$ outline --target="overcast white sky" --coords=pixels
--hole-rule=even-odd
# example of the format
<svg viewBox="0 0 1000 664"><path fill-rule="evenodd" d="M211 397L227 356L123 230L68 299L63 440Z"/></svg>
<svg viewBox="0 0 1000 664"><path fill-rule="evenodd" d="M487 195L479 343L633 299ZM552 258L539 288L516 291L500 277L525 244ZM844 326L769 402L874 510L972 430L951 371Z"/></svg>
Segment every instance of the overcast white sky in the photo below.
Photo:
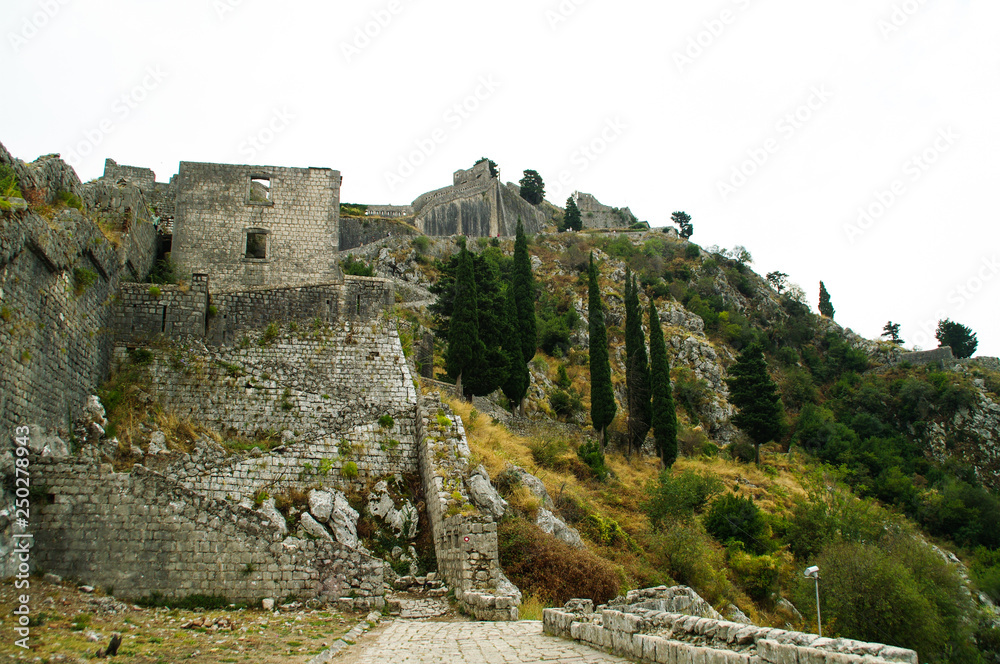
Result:
<svg viewBox="0 0 1000 664"><path fill-rule="evenodd" d="M1000 240L996 198L1000 141L1000 4L995 0L728 0L653 3L633 0L508 0L492 3L451 0L302 1L281 3L258 0L6 0L0 22L5 80L0 116L0 140L22 160L59 151L86 181L101 174L105 157L153 169L166 182L182 160L338 168L344 175L343 201L405 204L427 190L450 184L452 172L486 155L498 162L505 180L518 181L526 167L540 171L550 200L560 205L577 188L662 227L675 209L691 213L699 245L747 246L760 273L781 269L804 288L815 310L819 279L830 290L838 322L869 338L878 337L886 320L900 322L907 346L935 347L936 320L948 316L979 333L979 354L1000 355Z"/></svg>

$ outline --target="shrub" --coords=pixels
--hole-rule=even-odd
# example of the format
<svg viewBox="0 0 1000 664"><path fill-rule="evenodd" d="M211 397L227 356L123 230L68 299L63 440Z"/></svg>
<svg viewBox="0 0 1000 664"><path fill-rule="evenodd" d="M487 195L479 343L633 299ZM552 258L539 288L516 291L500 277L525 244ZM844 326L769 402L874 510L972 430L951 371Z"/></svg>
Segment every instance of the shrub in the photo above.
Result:
<svg viewBox="0 0 1000 664"><path fill-rule="evenodd" d="M96 271L86 268L82 268L78 267L73 270L74 282L74 291L77 296L81 295L92 285L97 281L98 275Z"/></svg>
<svg viewBox="0 0 1000 664"><path fill-rule="evenodd" d="M696 245L690 243L686 245L684 252L686 258L691 259L697 259L701 254L700 248Z"/></svg>
<svg viewBox="0 0 1000 664"><path fill-rule="evenodd" d="M755 556L739 550L734 550L729 557L729 564L737 584L752 599L758 603L767 602L777 590L779 574L779 567L777 559L768 555Z"/></svg>
<svg viewBox="0 0 1000 664"><path fill-rule="evenodd" d="M664 470L655 482L646 487L647 499L643 506L654 527L658 528L670 522L684 521L692 517L696 511L701 510L713 497L721 492L723 488L722 482L714 475L705 475L689 470L679 473Z"/></svg>
<svg viewBox="0 0 1000 664"><path fill-rule="evenodd" d="M8 198L25 198L19 187L19 182L16 174L11 166L7 164L0 164L0 196Z"/></svg>
<svg viewBox="0 0 1000 664"><path fill-rule="evenodd" d="M531 455L537 465L549 468L557 468L560 464L560 460L568 449L568 444L563 440L558 438L550 437L548 438L534 439L529 444Z"/></svg>
<svg viewBox="0 0 1000 664"><path fill-rule="evenodd" d="M683 407L694 422L699 420L701 410L708 401L711 392L706 381L697 377L692 370L686 367L675 370L674 385L674 396L675 402Z"/></svg>
<svg viewBox="0 0 1000 664"><path fill-rule="evenodd" d="M272 343L280 334L280 329L276 323L270 323L265 329L257 344L261 347L265 347Z"/></svg>
<svg viewBox="0 0 1000 664"><path fill-rule="evenodd" d="M161 296L161 289L155 285L151 285L148 290L148 294L152 297L157 298Z"/></svg>
<svg viewBox="0 0 1000 664"><path fill-rule="evenodd" d="M600 444L597 440L582 444L578 449L578 456L590 469L595 478L602 482L608 478L610 472L606 465L605 460L600 448Z"/></svg>
<svg viewBox="0 0 1000 664"><path fill-rule="evenodd" d="M348 461L342 466L341 470L341 474L345 479L352 480L357 478L359 473L357 464L352 461Z"/></svg>
<svg viewBox="0 0 1000 664"><path fill-rule="evenodd" d="M60 191L57 195L57 199L66 205L66 206L74 208L82 212L84 209L84 205L82 199L78 196L68 191Z"/></svg>
<svg viewBox="0 0 1000 664"><path fill-rule="evenodd" d="M726 568L723 552L702 529L697 521L675 524L655 537L652 546L653 551L664 563L666 570L677 583L690 586L706 600L717 606L725 599L731 599L734 594L734 589L725 572Z"/></svg>
<svg viewBox="0 0 1000 664"><path fill-rule="evenodd" d="M639 547L628 533L623 530L618 522L613 519L595 514L590 514L583 519L582 524L583 529L593 541L605 546L619 545L635 552L639 552Z"/></svg>
<svg viewBox="0 0 1000 664"><path fill-rule="evenodd" d="M430 246L430 241L428 237L424 235L416 236L412 241L412 245L418 254L425 254L428 250Z"/></svg>
<svg viewBox="0 0 1000 664"><path fill-rule="evenodd" d="M167 256L157 261L148 276L148 282L155 284L177 284L179 281L179 271L175 263L174 264L167 254Z"/></svg>
<svg viewBox="0 0 1000 664"><path fill-rule="evenodd" d="M770 547L767 522L753 500L731 494L727 494L714 501L705 519L706 530L722 543L727 544L732 541L739 542L747 550L756 553L765 553Z"/></svg>
<svg viewBox="0 0 1000 664"><path fill-rule="evenodd" d="M394 425L394 420L391 415L385 414L378 418L378 423L381 428L391 429Z"/></svg>
<svg viewBox="0 0 1000 664"><path fill-rule="evenodd" d="M818 561L823 577L820 587L823 618L835 625L839 635L859 640L881 642L916 649L926 661L940 651L946 640L940 616L931 602L921 591L910 570L874 544L838 543L826 548ZM812 580L801 579L798 606L814 616L815 600L809 601L814 589Z"/></svg>
<svg viewBox="0 0 1000 664"><path fill-rule="evenodd" d="M550 404L553 410L557 415L564 416L568 416L582 409L582 403L578 394L572 390L568 392L561 389L556 389L550 397Z"/></svg>
<svg viewBox="0 0 1000 664"><path fill-rule="evenodd" d="M345 274L354 276L371 277L375 275L372 267L363 261L356 259L349 253L347 257L341 264L343 270Z"/></svg>
<svg viewBox="0 0 1000 664"><path fill-rule="evenodd" d="M549 534L544 533L533 524L521 518L509 518L500 522L498 530L500 564L508 577L524 592L538 596L556 605L561 605L572 598L590 598L597 604L605 603L618 594L619 582L617 571L611 564L585 549L576 549Z"/></svg>

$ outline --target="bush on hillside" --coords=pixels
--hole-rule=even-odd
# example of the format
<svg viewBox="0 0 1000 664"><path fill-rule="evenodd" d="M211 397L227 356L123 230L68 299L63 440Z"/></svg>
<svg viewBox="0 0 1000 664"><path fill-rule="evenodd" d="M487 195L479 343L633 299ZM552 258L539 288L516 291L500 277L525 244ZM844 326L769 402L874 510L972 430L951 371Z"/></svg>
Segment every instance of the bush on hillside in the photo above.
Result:
<svg viewBox="0 0 1000 664"><path fill-rule="evenodd" d="M508 577L522 592L540 597L559 607L572 598L590 598L597 604L605 603L617 595L619 588L619 574L611 564L585 549L576 549L553 536L543 532L535 525L521 518L508 518L500 522L498 529L499 555L502 568Z"/></svg>
<svg viewBox="0 0 1000 664"><path fill-rule="evenodd" d="M717 477L688 470L680 473L663 470L655 482L646 487L647 499L643 506L653 526L659 528L668 523L688 520L699 511L716 495L722 492L723 484Z"/></svg>
<svg viewBox="0 0 1000 664"><path fill-rule="evenodd" d="M721 543L728 545L732 542L738 542L748 551L760 554L767 552L771 547L769 528L765 518L752 499L742 497L731 494L727 494L714 501L705 519L706 530Z"/></svg>

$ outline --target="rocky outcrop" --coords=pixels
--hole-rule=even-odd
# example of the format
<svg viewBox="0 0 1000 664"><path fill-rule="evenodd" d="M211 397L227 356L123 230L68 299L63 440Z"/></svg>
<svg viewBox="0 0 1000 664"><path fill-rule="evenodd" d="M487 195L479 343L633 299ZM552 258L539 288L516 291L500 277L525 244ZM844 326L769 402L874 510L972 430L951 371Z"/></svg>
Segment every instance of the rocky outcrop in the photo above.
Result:
<svg viewBox="0 0 1000 664"><path fill-rule="evenodd" d="M470 499L475 506L482 511L491 515L494 519L499 520L504 516L508 507L507 501L502 498L493 486L484 467L480 464L467 481Z"/></svg>

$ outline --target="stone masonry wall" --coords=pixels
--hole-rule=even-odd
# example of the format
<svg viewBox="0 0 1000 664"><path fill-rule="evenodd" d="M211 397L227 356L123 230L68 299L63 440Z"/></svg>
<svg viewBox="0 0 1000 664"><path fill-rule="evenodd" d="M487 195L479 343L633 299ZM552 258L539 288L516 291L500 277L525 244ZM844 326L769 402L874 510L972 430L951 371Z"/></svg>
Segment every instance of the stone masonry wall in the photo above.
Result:
<svg viewBox="0 0 1000 664"><path fill-rule="evenodd" d="M423 397L419 407L421 415L418 433L419 439L420 469L439 570L462 608L479 620L517 620L521 594L505 576L499 564L499 551L496 522L488 515L480 513L472 506L465 484L465 478L469 470L469 450L461 420L437 399Z"/></svg>
<svg viewBox="0 0 1000 664"><path fill-rule="evenodd" d="M47 156L30 165L14 160L0 144L0 163L12 165L24 189L53 204L59 191L75 192L88 204L88 215L112 214L111 193L121 201L131 201L135 215L119 246L114 246L89 217L70 207L56 208L50 220L26 210L0 212L0 426L6 432L19 425L34 424L67 436L70 420L78 417L87 397L106 378L113 350L111 327L114 295L123 276L149 269L155 255L155 233L139 191L131 184L108 192L105 184L81 185L74 172L59 159ZM3 437L0 453L10 448L10 437Z"/></svg>
<svg viewBox="0 0 1000 664"><path fill-rule="evenodd" d="M293 594L301 598L339 599L352 594L373 608L383 605L382 562L332 541L285 539L266 518L253 511L197 494L154 472L137 465L130 473L112 473L109 468L36 459L32 466L42 479L47 500L34 507L36 535L31 558L38 567L113 591L120 597L135 599L157 593L177 600L193 594L222 595L233 601L254 602L265 597L281 598Z"/></svg>
<svg viewBox="0 0 1000 664"><path fill-rule="evenodd" d="M206 320L209 296L207 275L193 275L191 286L163 285L152 286L142 283L123 283L117 295L118 303L114 310L114 328L118 343L145 343L162 334L174 337L191 335L204 336L206 329Z"/></svg>
<svg viewBox="0 0 1000 664"><path fill-rule="evenodd" d="M375 422L385 414L404 422L411 419L416 394L399 339L388 320L380 319L363 322L346 321L336 327L288 326L249 333L244 342L231 347L210 347L199 341L163 341L159 347L152 347L153 357L148 367L148 390L170 411L219 430L251 435L259 430L291 430L310 440L338 434ZM121 362L129 357L121 347L116 358Z"/></svg>
<svg viewBox="0 0 1000 664"><path fill-rule="evenodd" d="M742 624L683 614L633 607L618 610L606 609L594 614L588 607L582 610L545 609L543 613L543 630L548 634L581 641L599 649L642 662L678 664L884 664L891 662L918 664L917 653L903 648L841 639L822 638L814 635Z"/></svg>
<svg viewBox="0 0 1000 664"><path fill-rule="evenodd" d="M350 217L341 217L339 227L340 252L345 252L384 239L388 236L407 235L415 235L416 231L409 226L391 218L368 217L364 218Z"/></svg>
<svg viewBox="0 0 1000 664"><path fill-rule="evenodd" d="M177 204L173 232L172 259L187 272L210 274L212 291L228 291L259 287L277 287L338 281L341 275L336 263L341 177L339 172L329 169L214 164L181 162L177 179ZM247 257L248 231L265 234L265 258ZM251 193L252 178L269 178L269 199L255 200Z"/></svg>

